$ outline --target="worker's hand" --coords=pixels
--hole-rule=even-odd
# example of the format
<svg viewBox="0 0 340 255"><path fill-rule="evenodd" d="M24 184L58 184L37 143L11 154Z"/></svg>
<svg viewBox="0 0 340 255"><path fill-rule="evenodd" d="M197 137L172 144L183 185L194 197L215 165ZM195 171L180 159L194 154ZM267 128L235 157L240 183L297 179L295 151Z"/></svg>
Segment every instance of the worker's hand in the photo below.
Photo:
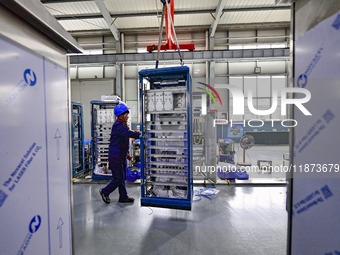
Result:
<svg viewBox="0 0 340 255"><path fill-rule="evenodd" d="M131 158L130 154L127 155L127 160L131 161L132 160L132 156Z"/></svg>

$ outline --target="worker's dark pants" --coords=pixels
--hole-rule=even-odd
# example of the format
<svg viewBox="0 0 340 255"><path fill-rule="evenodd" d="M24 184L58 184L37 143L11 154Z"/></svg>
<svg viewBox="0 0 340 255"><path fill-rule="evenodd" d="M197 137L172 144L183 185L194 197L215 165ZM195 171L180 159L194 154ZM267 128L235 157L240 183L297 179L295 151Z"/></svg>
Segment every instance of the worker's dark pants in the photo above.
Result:
<svg viewBox="0 0 340 255"><path fill-rule="evenodd" d="M120 160L114 159L110 159L109 157L109 168L112 172L112 175L113 179L106 187L102 189L105 195L109 195L111 193L118 187L119 191L119 199L122 200L126 199L128 197L127 192L125 187L126 173L127 163L126 159Z"/></svg>

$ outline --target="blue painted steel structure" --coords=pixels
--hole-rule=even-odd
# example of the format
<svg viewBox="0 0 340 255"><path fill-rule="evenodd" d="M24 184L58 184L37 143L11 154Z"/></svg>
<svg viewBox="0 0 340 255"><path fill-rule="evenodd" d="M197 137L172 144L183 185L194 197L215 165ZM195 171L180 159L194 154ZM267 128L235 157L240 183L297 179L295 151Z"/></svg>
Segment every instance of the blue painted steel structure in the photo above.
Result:
<svg viewBox="0 0 340 255"><path fill-rule="evenodd" d="M141 118L140 126L142 135L141 140L141 206L149 206L190 210L192 205L193 187L192 158L192 118L191 77L187 66L175 67L153 69L147 69L139 72L139 85L141 102L140 106Z"/></svg>
<svg viewBox="0 0 340 255"><path fill-rule="evenodd" d="M73 178L76 177L81 174L84 173L85 169L84 146L84 140L83 109L83 105L80 103L75 102L71 102L72 116L72 124L71 129L72 133L72 174Z"/></svg>

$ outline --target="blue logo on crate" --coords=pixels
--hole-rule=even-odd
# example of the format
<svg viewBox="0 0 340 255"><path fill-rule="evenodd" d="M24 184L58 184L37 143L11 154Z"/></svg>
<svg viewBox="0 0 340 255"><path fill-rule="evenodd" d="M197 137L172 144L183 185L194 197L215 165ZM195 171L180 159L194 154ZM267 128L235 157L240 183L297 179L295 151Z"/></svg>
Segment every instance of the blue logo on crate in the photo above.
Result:
<svg viewBox="0 0 340 255"><path fill-rule="evenodd" d="M336 18L332 25L332 27L333 27L338 30L340 29L340 13Z"/></svg>
<svg viewBox="0 0 340 255"><path fill-rule="evenodd" d="M316 67L318 62L321 58L322 56L322 52L324 49L324 47L323 46L319 47L310 63L307 67L305 72L299 75L297 82L297 86L301 88L307 87L306 86L308 82L308 78L312 72L315 67Z"/></svg>
<svg viewBox="0 0 340 255"><path fill-rule="evenodd" d="M19 249L18 253L16 253L21 255L24 254L30 243L34 233L37 232L40 227L41 223L41 216L39 215L37 215L33 217L29 224L29 231L26 236L22 244Z"/></svg>
<svg viewBox="0 0 340 255"><path fill-rule="evenodd" d="M8 196L5 192L0 189L0 207L1 207L7 198Z"/></svg>
<svg viewBox="0 0 340 255"><path fill-rule="evenodd" d="M26 69L23 74L24 78L25 81L28 85L33 86L36 84L37 80L35 73L30 69Z"/></svg>
<svg viewBox="0 0 340 255"><path fill-rule="evenodd" d="M323 115L323 119L328 123L336 116L332 113L332 111L328 109Z"/></svg>
<svg viewBox="0 0 340 255"><path fill-rule="evenodd" d="M23 73L23 77L10 92L6 100L7 104L13 103L25 90L28 86L35 86L37 82L37 77L34 71L30 69L26 69Z"/></svg>
<svg viewBox="0 0 340 255"><path fill-rule="evenodd" d="M298 87L303 88L306 86L308 79L307 75L305 74L301 74L298 79L297 84Z"/></svg>
<svg viewBox="0 0 340 255"><path fill-rule="evenodd" d="M321 188L322 194L324 195L325 199L327 199L332 196L333 196L333 194L329 188L328 185L325 185L325 186Z"/></svg>
<svg viewBox="0 0 340 255"><path fill-rule="evenodd" d="M30 233L35 233L39 228L41 224L41 219L40 215L37 215L33 217L29 225L29 229Z"/></svg>

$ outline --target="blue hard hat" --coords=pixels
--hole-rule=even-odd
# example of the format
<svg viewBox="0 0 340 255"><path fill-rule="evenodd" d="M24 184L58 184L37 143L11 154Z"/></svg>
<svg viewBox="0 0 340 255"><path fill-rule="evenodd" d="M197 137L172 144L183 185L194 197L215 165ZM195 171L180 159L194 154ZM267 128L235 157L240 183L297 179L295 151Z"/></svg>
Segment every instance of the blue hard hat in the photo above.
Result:
<svg viewBox="0 0 340 255"><path fill-rule="evenodd" d="M129 109L125 104L121 103L117 105L114 109L114 113L116 117L117 117L122 114L129 110Z"/></svg>

